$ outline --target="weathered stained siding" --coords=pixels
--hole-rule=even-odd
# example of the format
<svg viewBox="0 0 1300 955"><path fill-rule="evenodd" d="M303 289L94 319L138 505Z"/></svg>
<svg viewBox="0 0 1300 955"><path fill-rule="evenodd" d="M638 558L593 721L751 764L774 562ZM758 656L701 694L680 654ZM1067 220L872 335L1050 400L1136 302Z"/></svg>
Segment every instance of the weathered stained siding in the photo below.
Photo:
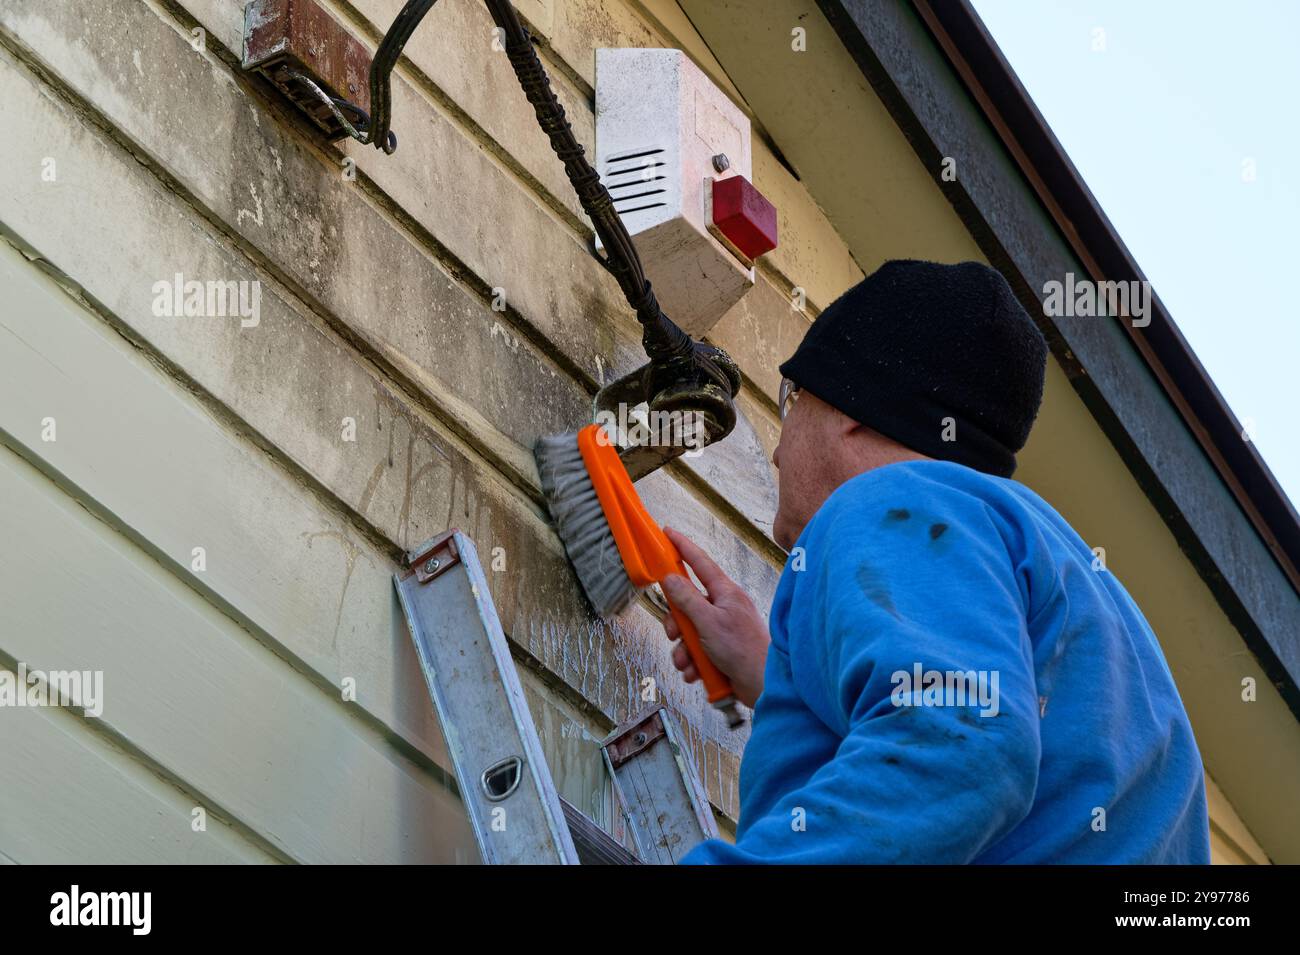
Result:
<svg viewBox="0 0 1300 955"><path fill-rule="evenodd" d="M506 565L489 576L563 795L596 816L602 800L592 741L642 705L637 693L649 677L682 717L712 801L734 820L740 737L733 736L671 666L667 641L645 605L607 626L591 620L542 509L529 448L538 435L578 427L597 385L641 363L638 330L612 281L587 254L584 218L503 57L491 51L491 22L479 2L441 3L412 43L393 90L401 148L395 156L319 141L260 83L237 70L244 0L4 2L0 7L0 108L11 132L0 165L12 188L0 200L7 287L24 290L4 316L3 472L8 510L2 551L17 600L5 603L0 665L104 670L107 702L99 721L48 709L0 718L0 747L28 763L48 746L50 763L118 794L91 814L6 788L0 851L20 861L65 858L202 858L322 861L460 859L473 855L446 756L388 581L402 550L454 524ZM765 604L775 584L781 554L768 537L776 490L768 458L776 436L772 372L817 308L861 274L817 209L766 148L756 143L756 180L782 207L783 242L752 294L716 331L756 385L741 401L742 423L722 446L641 482L650 509L698 538ZM544 42L548 66L581 140L592 142L591 79L596 45L673 45L630 5L523 2ZM260 323L154 315L155 282L186 279L261 283ZM401 4L377 0L331 9L373 44ZM95 554L93 574L58 574L68 550ZM158 799L166 810L113 814L112 805ZM66 852L41 852L44 831L66 831ZM195 806L211 814L207 834L190 831ZM792 286L807 289L808 310L790 308ZM57 420L57 441L42 441L44 418ZM205 549L206 569L192 570L193 548ZM345 680L356 681L356 702L340 698ZM93 836L115 817L115 837Z"/></svg>

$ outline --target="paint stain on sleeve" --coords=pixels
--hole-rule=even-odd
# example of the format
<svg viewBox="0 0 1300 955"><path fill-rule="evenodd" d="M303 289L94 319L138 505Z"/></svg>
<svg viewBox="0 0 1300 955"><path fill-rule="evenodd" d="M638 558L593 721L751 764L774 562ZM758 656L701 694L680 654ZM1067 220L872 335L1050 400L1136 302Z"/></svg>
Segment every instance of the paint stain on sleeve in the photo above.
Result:
<svg viewBox="0 0 1300 955"><path fill-rule="evenodd" d="M901 619L892 599L892 595L887 583L878 570L868 563L864 562L857 568L856 579L858 584L864 595L883 610L895 617Z"/></svg>

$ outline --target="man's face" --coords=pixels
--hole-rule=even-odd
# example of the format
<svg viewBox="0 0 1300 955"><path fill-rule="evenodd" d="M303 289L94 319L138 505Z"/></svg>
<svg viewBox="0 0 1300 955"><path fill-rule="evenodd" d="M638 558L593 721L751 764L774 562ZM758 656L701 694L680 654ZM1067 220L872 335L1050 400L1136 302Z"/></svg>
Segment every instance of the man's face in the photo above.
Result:
<svg viewBox="0 0 1300 955"><path fill-rule="evenodd" d="M773 527L774 540L787 550L791 549L804 527L838 485L835 472L835 448L842 439L838 412L805 389L800 391L782 424L779 442L773 454L773 462L778 469L778 508Z"/></svg>

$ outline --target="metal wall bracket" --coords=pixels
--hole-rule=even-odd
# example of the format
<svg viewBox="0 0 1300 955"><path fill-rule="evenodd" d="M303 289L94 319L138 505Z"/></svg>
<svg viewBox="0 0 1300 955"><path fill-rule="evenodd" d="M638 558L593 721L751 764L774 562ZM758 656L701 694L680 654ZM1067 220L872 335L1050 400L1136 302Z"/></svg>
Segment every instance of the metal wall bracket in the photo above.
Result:
<svg viewBox="0 0 1300 955"><path fill-rule="evenodd" d="M332 140L345 138L369 126L370 93L369 76L372 59L369 50L314 0L251 0L245 10L243 69L260 73Z"/></svg>

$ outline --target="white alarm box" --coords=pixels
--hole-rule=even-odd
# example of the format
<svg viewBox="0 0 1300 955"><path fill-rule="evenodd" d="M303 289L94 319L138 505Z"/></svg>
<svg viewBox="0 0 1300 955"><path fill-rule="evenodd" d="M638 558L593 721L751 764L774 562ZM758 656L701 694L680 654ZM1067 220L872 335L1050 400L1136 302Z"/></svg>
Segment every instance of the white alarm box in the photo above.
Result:
<svg viewBox="0 0 1300 955"><path fill-rule="evenodd" d="M775 246L775 210L751 187L751 128L747 117L682 51L673 49L603 48L596 50L596 167L641 257L646 275L665 313L692 336L703 336L754 284L753 253ZM730 219L720 224L713 219L714 182L743 177L725 188ZM757 203L768 211L771 225L755 230L750 213ZM728 225L739 223L739 233Z"/></svg>

